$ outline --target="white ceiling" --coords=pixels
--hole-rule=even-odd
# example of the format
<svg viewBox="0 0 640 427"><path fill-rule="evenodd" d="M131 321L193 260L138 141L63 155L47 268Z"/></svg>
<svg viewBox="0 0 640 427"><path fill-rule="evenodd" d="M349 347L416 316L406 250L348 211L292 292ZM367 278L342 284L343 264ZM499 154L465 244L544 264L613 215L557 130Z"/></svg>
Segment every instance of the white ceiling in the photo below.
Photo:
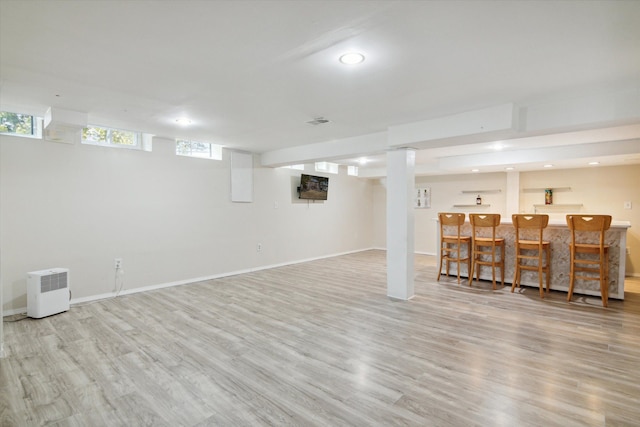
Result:
<svg viewBox="0 0 640 427"><path fill-rule="evenodd" d="M341 143L363 135L384 134L389 128L512 103L521 115L533 109L553 111L558 120L544 130L511 132L497 152L493 134L472 140L451 138L446 142L417 144L417 173L464 173L476 167L485 172L512 166L519 170L532 170L552 161L557 167L577 167L597 158L602 165L640 162L640 1L228 1L116 0L26 1L0 0L0 106L5 110L42 115L49 106L87 112L91 124L131 129L166 137L198 139L258 153L279 152L292 163L307 160L299 147L313 145L324 149L325 157L348 165L365 155L370 176L384 175L384 149L374 143L370 149L334 150ZM352 49L366 54L366 60L356 67L338 63L339 55ZM174 120L185 115L193 120L191 127L180 127ZM314 127L305 122L321 116L331 121ZM583 99L602 108L576 109Z"/></svg>

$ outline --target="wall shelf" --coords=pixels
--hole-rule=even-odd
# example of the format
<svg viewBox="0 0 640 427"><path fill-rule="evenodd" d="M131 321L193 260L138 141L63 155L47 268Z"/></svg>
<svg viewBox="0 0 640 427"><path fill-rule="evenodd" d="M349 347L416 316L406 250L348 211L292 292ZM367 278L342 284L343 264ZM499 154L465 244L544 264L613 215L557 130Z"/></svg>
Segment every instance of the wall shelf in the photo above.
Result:
<svg viewBox="0 0 640 427"><path fill-rule="evenodd" d="M456 204L452 206L455 207L489 207L492 205L488 204L480 204L482 205L474 204Z"/></svg>
<svg viewBox="0 0 640 427"><path fill-rule="evenodd" d="M534 213L543 212L553 212L568 213L578 211L580 211L584 204L553 204L549 205L545 204L534 204Z"/></svg>
<svg viewBox="0 0 640 427"><path fill-rule="evenodd" d="M501 191L500 189L496 189L490 190L492 189L488 190L462 190L461 193L466 194L479 194L496 193L500 193Z"/></svg>
<svg viewBox="0 0 640 427"><path fill-rule="evenodd" d="M571 187L549 187L543 188L545 187L542 187L538 188L523 188L522 191L527 193L534 192L543 192L548 189L550 189L555 192L572 191Z"/></svg>
<svg viewBox="0 0 640 427"><path fill-rule="evenodd" d="M563 208L570 207L581 207L584 205L582 204L534 204L533 206L536 208L552 208L559 207Z"/></svg>

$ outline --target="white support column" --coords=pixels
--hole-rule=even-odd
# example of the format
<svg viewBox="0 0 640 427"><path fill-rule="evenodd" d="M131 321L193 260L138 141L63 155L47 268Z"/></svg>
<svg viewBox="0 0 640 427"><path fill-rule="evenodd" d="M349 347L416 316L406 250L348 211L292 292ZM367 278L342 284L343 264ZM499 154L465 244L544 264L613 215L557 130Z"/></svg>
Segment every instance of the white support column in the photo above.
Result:
<svg viewBox="0 0 640 427"><path fill-rule="evenodd" d="M510 171L506 173L506 199L505 212L507 219L511 219L511 215L520 213L519 203L520 195L520 186L519 181L520 173L516 171Z"/></svg>
<svg viewBox="0 0 640 427"><path fill-rule="evenodd" d="M0 358L4 358L4 347L3 326L3 292L2 279L0 276Z"/></svg>
<svg viewBox="0 0 640 427"><path fill-rule="evenodd" d="M395 150L389 151L387 155L387 288L387 295L392 298L403 300L408 300L414 296L414 217L413 200L415 185L415 150L402 148Z"/></svg>

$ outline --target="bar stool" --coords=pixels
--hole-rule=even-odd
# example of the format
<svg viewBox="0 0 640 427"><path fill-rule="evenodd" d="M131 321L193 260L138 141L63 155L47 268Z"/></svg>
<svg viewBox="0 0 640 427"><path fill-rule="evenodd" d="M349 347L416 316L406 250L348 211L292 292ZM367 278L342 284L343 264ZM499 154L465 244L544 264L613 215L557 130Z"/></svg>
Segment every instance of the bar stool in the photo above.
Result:
<svg viewBox="0 0 640 427"><path fill-rule="evenodd" d="M551 253L550 242L543 240L543 230L548 226L549 216L545 214L513 214L512 219L515 230L515 272L511 292L514 292L515 287L520 286L521 270L538 271L540 297L544 299L543 272L546 272L546 292L549 293L550 279L550 265ZM538 231L535 240L520 239L521 234L532 237L534 233L533 230ZM538 251L535 255L526 255L521 251ZM536 264L526 264L526 260L536 260Z"/></svg>
<svg viewBox="0 0 640 427"><path fill-rule="evenodd" d="M496 278L495 269L500 267L502 287L504 284L504 276L505 266L504 262L505 250L505 238L496 238L496 228L500 223L500 214L476 214L470 213L469 217L472 228L472 267L469 276L469 286L471 286L474 272L477 276L477 280L480 280L480 265L491 266L492 270L493 289L496 290ZM479 228L491 228L491 237L478 237L476 233ZM496 248L500 248L500 258L497 260ZM490 260L483 260L482 256L490 256Z"/></svg>
<svg viewBox="0 0 640 427"><path fill-rule="evenodd" d="M461 236L461 227L465 221L465 213L438 213L438 217L440 225L440 255L439 270L437 280L439 280L442 273L443 260L446 264L446 274L449 275L449 266L450 262L457 262L457 273L458 283L460 283L460 263L466 261L467 263L467 271L470 272L471 236ZM456 227L456 234L450 235L445 234L445 227ZM466 257L462 258L461 249L463 244L467 246Z"/></svg>
<svg viewBox="0 0 640 427"><path fill-rule="evenodd" d="M606 230L610 228L612 217L608 215L590 215L568 214L566 220L571 233L570 254L570 283L567 301L571 300L574 288L575 279L590 280L599 280L603 307L608 307L608 294L609 246L604 243ZM580 244L577 240L577 235L584 239ZM588 273L593 275L578 275L577 272ZM577 254L586 255L577 259ZM592 242L597 240L599 243L585 243L588 241Z"/></svg>

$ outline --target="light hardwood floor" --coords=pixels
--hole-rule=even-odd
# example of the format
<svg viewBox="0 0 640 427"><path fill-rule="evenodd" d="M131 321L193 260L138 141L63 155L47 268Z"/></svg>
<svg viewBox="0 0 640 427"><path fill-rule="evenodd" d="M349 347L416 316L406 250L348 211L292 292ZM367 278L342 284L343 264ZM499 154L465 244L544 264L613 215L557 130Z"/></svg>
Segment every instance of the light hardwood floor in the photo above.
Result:
<svg viewBox="0 0 640 427"><path fill-rule="evenodd" d="M5 345L9 357L0 360L0 426L56 425L61 426L190 426L223 425L369 426L380 425L450 426L614 426L640 425L640 294L630 294L624 302L612 300L604 310L598 298L575 296L575 302L566 303L566 293L554 292L543 301L534 287L511 294L509 286L492 292L490 282L458 285L455 278L437 281L434 257L416 256L416 297L405 303L386 298L385 252L368 251L359 253L162 290L125 296L73 308L68 312L43 319L5 323Z"/></svg>

